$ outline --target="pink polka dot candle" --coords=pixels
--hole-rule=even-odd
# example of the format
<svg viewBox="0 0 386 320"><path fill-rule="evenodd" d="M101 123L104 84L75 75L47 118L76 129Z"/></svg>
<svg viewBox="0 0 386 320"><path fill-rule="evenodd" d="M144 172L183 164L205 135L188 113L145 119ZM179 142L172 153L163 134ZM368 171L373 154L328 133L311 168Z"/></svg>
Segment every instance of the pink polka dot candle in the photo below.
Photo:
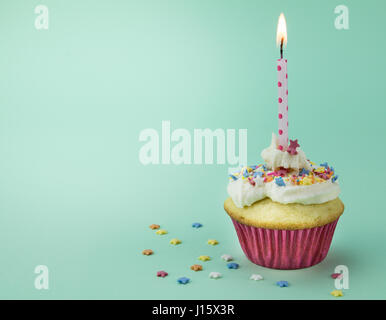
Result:
<svg viewBox="0 0 386 320"><path fill-rule="evenodd" d="M280 47L281 58L277 60L277 70L278 104L278 146L279 150L286 151L288 144L288 84L287 63L287 59L283 59L283 46L287 44L287 34L285 16L282 14L280 14L277 30L277 43Z"/></svg>

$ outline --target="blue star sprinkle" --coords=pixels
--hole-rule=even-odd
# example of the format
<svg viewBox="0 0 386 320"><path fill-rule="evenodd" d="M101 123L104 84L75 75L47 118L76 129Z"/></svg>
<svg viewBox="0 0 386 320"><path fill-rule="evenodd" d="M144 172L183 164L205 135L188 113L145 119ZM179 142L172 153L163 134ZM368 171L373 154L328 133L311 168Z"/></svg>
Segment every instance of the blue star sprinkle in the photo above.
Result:
<svg viewBox="0 0 386 320"><path fill-rule="evenodd" d="M254 178L258 176L261 177L262 177L264 173L260 171L254 172L253 178L254 176Z"/></svg>
<svg viewBox="0 0 386 320"><path fill-rule="evenodd" d="M288 287L289 285L287 281L279 281L275 283L280 287Z"/></svg>
<svg viewBox="0 0 386 320"><path fill-rule="evenodd" d="M201 223L196 222L192 224L192 227L195 228L199 228L203 226Z"/></svg>
<svg viewBox="0 0 386 320"><path fill-rule="evenodd" d="M328 163L326 162L321 164L320 165L320 166L325 167L326 171L328 168Z"/></svg>
<svg viewBox="0 0 386 320"><path fill-rule="evenodd" d="M249 173L247 169L244 169L243 171L243 175L245 178L249 177Z"/></svg>
<svg viewBox="0 0 386 320"><path fill-rule="evenodd" d="M227 266L229 269L238 269L239 268L239 264L232 262L233 263L228 263Z"/></svg>
<svg viewBox="0 0 386 320"><path fill-rule="evenodd" d="M283 179L281 178L283 177L279 177L275 179L275 183L279 186L285 186L285 183Z"/></svg>
<svg viewBox="0 0 386 320"><path fill-rule="evenodd" d="M331 181L334 182L338 179L338 175L336 175L332 177Z"/></svg>
<svg viewBox="0 0 386 320"><path fill-rule="evenodd" d="M177 278L177 282L181 284L186 284L190 282L190 279L186 277L182 277L178 279Z"/></svg>
<svg viewBox="0 0 386 320"><path fill-rule="evenodd" d="M234 181L237 180L237 177L233 176L235 175L230 174L229 175Z"/></svg>
<svg viewBox="0 0 386 320"><path fill-rule="evenodd" d="M310 171L306 169L302 168L299 174L299 175L303 176L301 175L308 175Z"/></svg>

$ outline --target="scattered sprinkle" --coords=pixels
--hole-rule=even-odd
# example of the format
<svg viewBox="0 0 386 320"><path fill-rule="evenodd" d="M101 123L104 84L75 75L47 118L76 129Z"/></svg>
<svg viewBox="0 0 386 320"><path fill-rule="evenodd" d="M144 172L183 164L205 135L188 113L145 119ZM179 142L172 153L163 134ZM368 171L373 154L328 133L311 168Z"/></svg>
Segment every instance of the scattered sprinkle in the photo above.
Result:
<svg viewBox="0 0 386 320"><path fill-rule="evenodd" d="M332 275L331 273L331 278L336 279L341 279L342 278L342 274L340 273L333 273Z"/></svg>
<svg viewBox="0 0 386 320"><path fill-rule="evenodd" d="M162 229L159 230L155 232L157 233L155 234L159 235L163 235L168 233L166 230Z"/></svg>
<svg viewBox="0 0 386 320"><path fill-rule="evenodd" d="M319 165L323 167L327 170L329 167L327 162L323 163Z"/></svg>
<svg viewBox="0 0 386 320"><path fill-rule="evenodd" d="M221 256L221 260L222 259L226 261L232 261L233 259L234 258L230 255L228 254L224 254Z"/></svg>
<svg viewBox="0 0 386 320"><path fill-rule="evenodd" d="M181 277L177 279L177 282L181 284L186 284L190 282L190 279L186 277Z"/></svg>
<svg viewBox="0 0 386 320"><path fill-rule="evenodd" d="M191 266L190 269L194 271L202 271L203 269L202 265L195 264Z"/></svg>
<svg viewBox="0 0 386 320"><path fill-rule="evenodd" d="M279 178L275 178L275 183L279 186L284 186L286 185L285 182L284 182L282 177L277 177Z"/></svg>
<svg viewBox="0 0 386 320"><path fill-rule="evenodd" d="M333 290L330 294L335 297L341 297L343 296L343 292L340 290Z"/></svg>
<svg viewBox="0 0 386 320"><path fill-rule="evenodd" d="M149 249L146 249L142 251L142 254L145 255L152 255L154 253L153 250Z"/></svg>
<svg viewBox="0 0 386 320"><path fill-rule="evenodd" d="M202 261L208 261L212 259L208 256L204 255L201 256L200 255L198 259Z"/></svg>
<svg viewBox="0 0 386 320"><path fill-rule="evenodd" d="M264 183L276 182L274 183L279 186L300 185L311 185L328 181L335 182L338 178L333 168L328 166L327 162L323 163L319 166L317 166L312 162L308 160L311 165L312 163L312 170L308 170L304 168L300 168L300 172L282 167L277 168L274 170L270 170L264 165L244 166L240 168L240 171L233 174L232 181L241 179L246 181L253 186L258 186ZM295 146L296 139L292 144Z"/></svg>
<svg viewBox="0 0 386 320"><path fill-rule="evenodd" d="M165 271L158 271L157 273L157 277L165 277L169 274Z"/></svg>
<svg viewBox="0 0 386 320"><path fill-rule="evenodd" d="M264 176L264 172L260 171L258 171L257 173L256 171L256 176L263 177Z"/></svg>
<svg viewBox="0 0 386 320"><path fill-rule="evenodd" d="M181 243L181 240L177 239L178 238L174 238L170 240L170 244L175 245L177 245Z"/></svg>
<svg viewBox="0 0 386 320"><path fill-rule="evenodd" d="M206 242L210 245L214 245L213 246L218 244L220 243L216 240L214 239L210 239Z"/></svg>
<svg viewBox="0 0 386 320"><path fill-rule="evenodd" d="M299 174L301 176L305 175L309 175L310 171L304 168L302 168Z"/></svg>
<svg viewBox="0 0 386 320"><path fill-rule="evenodd" d="M201 228L203 225L200 223L196 222L192 224L192 227L195 228Z"/></svg>
<svg viewBox="0 0 386 320"><path fill-rule="evenodd" d="M254 280L257 281L265 279L260 275L258 274L253 274L250 276L250 280Z"/></svg>
<svg viewBox="0 0 386 320"><path fill-rule="evenodd" d="M217 279L222 277L221 273L217 272L212 272L209 274L209 278L213 279Z"/></svg>
<svg viewBox="0 0 386 320"><path fill-rule="evenodd" d="M229 177L233 179L234 181L238 179L238 178L231 174L229 174Z"/></svg>
<svg viewBox="0 0 386 320"><path fill-rule="evenodd" d="M154 224L152 224L148 227L153 230L161 228L160 227L160 225Z"/></svg>
<svg viewBox="0 0 386 320"><path fill-rule="evenodd" d="M277 286L282 287L288 287L289 285L287 281L282 281L284 280L276 282Z"/></svg>
<svg viewBox="0 0 386 320"><path fill-rule="evenodd" d="M228 263L227 266L229 269L238 269L239 268L239 264L232 262L230 263Z"/></svg>

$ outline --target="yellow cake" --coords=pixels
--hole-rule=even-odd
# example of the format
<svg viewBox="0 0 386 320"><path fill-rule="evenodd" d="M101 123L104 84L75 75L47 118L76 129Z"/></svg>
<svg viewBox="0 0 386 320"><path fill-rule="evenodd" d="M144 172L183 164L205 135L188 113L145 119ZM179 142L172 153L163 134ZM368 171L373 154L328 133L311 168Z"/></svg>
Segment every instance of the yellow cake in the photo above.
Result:
<svg viewBox="0 0 386 320"><path fill-rule="evenodd" d="M310 228L322 226L332 222L339 218L343 212L344 206L342 202L339 198L320 204L311 204L307 205L296 203L283 204L272 201L269 197L256 202L250 206L238 208L229 196L224 203L224 208L230 217L243 224L260 228L293 230Z"/></svg>

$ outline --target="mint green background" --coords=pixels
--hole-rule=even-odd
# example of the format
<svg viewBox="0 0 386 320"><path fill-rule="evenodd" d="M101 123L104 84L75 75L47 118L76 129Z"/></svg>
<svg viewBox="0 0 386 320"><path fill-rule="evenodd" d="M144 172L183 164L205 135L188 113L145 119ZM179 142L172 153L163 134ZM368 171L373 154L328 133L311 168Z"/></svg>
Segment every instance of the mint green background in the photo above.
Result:
<svg viewBox="0 0 386 320"><path fill-rule="evenodd" d="M144 1L8 1L0 3L0 299L95 299L335 299L328 294L334 289L334 281L329 276L339 264L347 265L350 272L350 288L342 299L386 299L385 213L384 202L385 178L385 68L384 15L386 4L381 1L257 1L204 0ZM346 211L338 225L329 254L324 262L312 268L293 271L270 270L252 264L244 257L232 226L222 207L226 195L227 165L171 165L143 166L138 159L140 130L147 128L161 129L161 120L170 120L173 128L248 129L248 157L250 163L261 162L260 151L269 144L272 131L276 130L277 120L275 60L279 57L275 41L277 19L281 11L286 15L289 35L286 56L289 62L290 137L298 139L309 158L317 162L329 161L339 174ZM41 3L50 9L50 28L46 32L34 29L34 7ZM39 291L34 288L34 267L41 264L48 265L50 272L50 289ZM350 12L350 30L334 29L334 8L341 3L348 5ZM228 270L218 256L224 253L232 254L241 266L240 270ZM203 263L205 271L194 273L188 269L202 253L212 256L212 261ZM160 237L147 227L152 223L161 224L170 234ZM176 285L176 278L187 275L193 281L187 286ZM208 279L209 271L220 271L224 277L217 281ZM266 279L258 283L248 279L251 273L261 273ZM170 276L164 279L155 278L158 269L168 270ZM279 280L290 281L290 288L278 288L274 283ZM184 242L175 248L167 242L176 236ZM144 248L153 248L155 255L147 257L140 254ZM210 237L221 242L216 248L205 244ZM197 231L189 225L197 220L205 226Z"/></svg>

